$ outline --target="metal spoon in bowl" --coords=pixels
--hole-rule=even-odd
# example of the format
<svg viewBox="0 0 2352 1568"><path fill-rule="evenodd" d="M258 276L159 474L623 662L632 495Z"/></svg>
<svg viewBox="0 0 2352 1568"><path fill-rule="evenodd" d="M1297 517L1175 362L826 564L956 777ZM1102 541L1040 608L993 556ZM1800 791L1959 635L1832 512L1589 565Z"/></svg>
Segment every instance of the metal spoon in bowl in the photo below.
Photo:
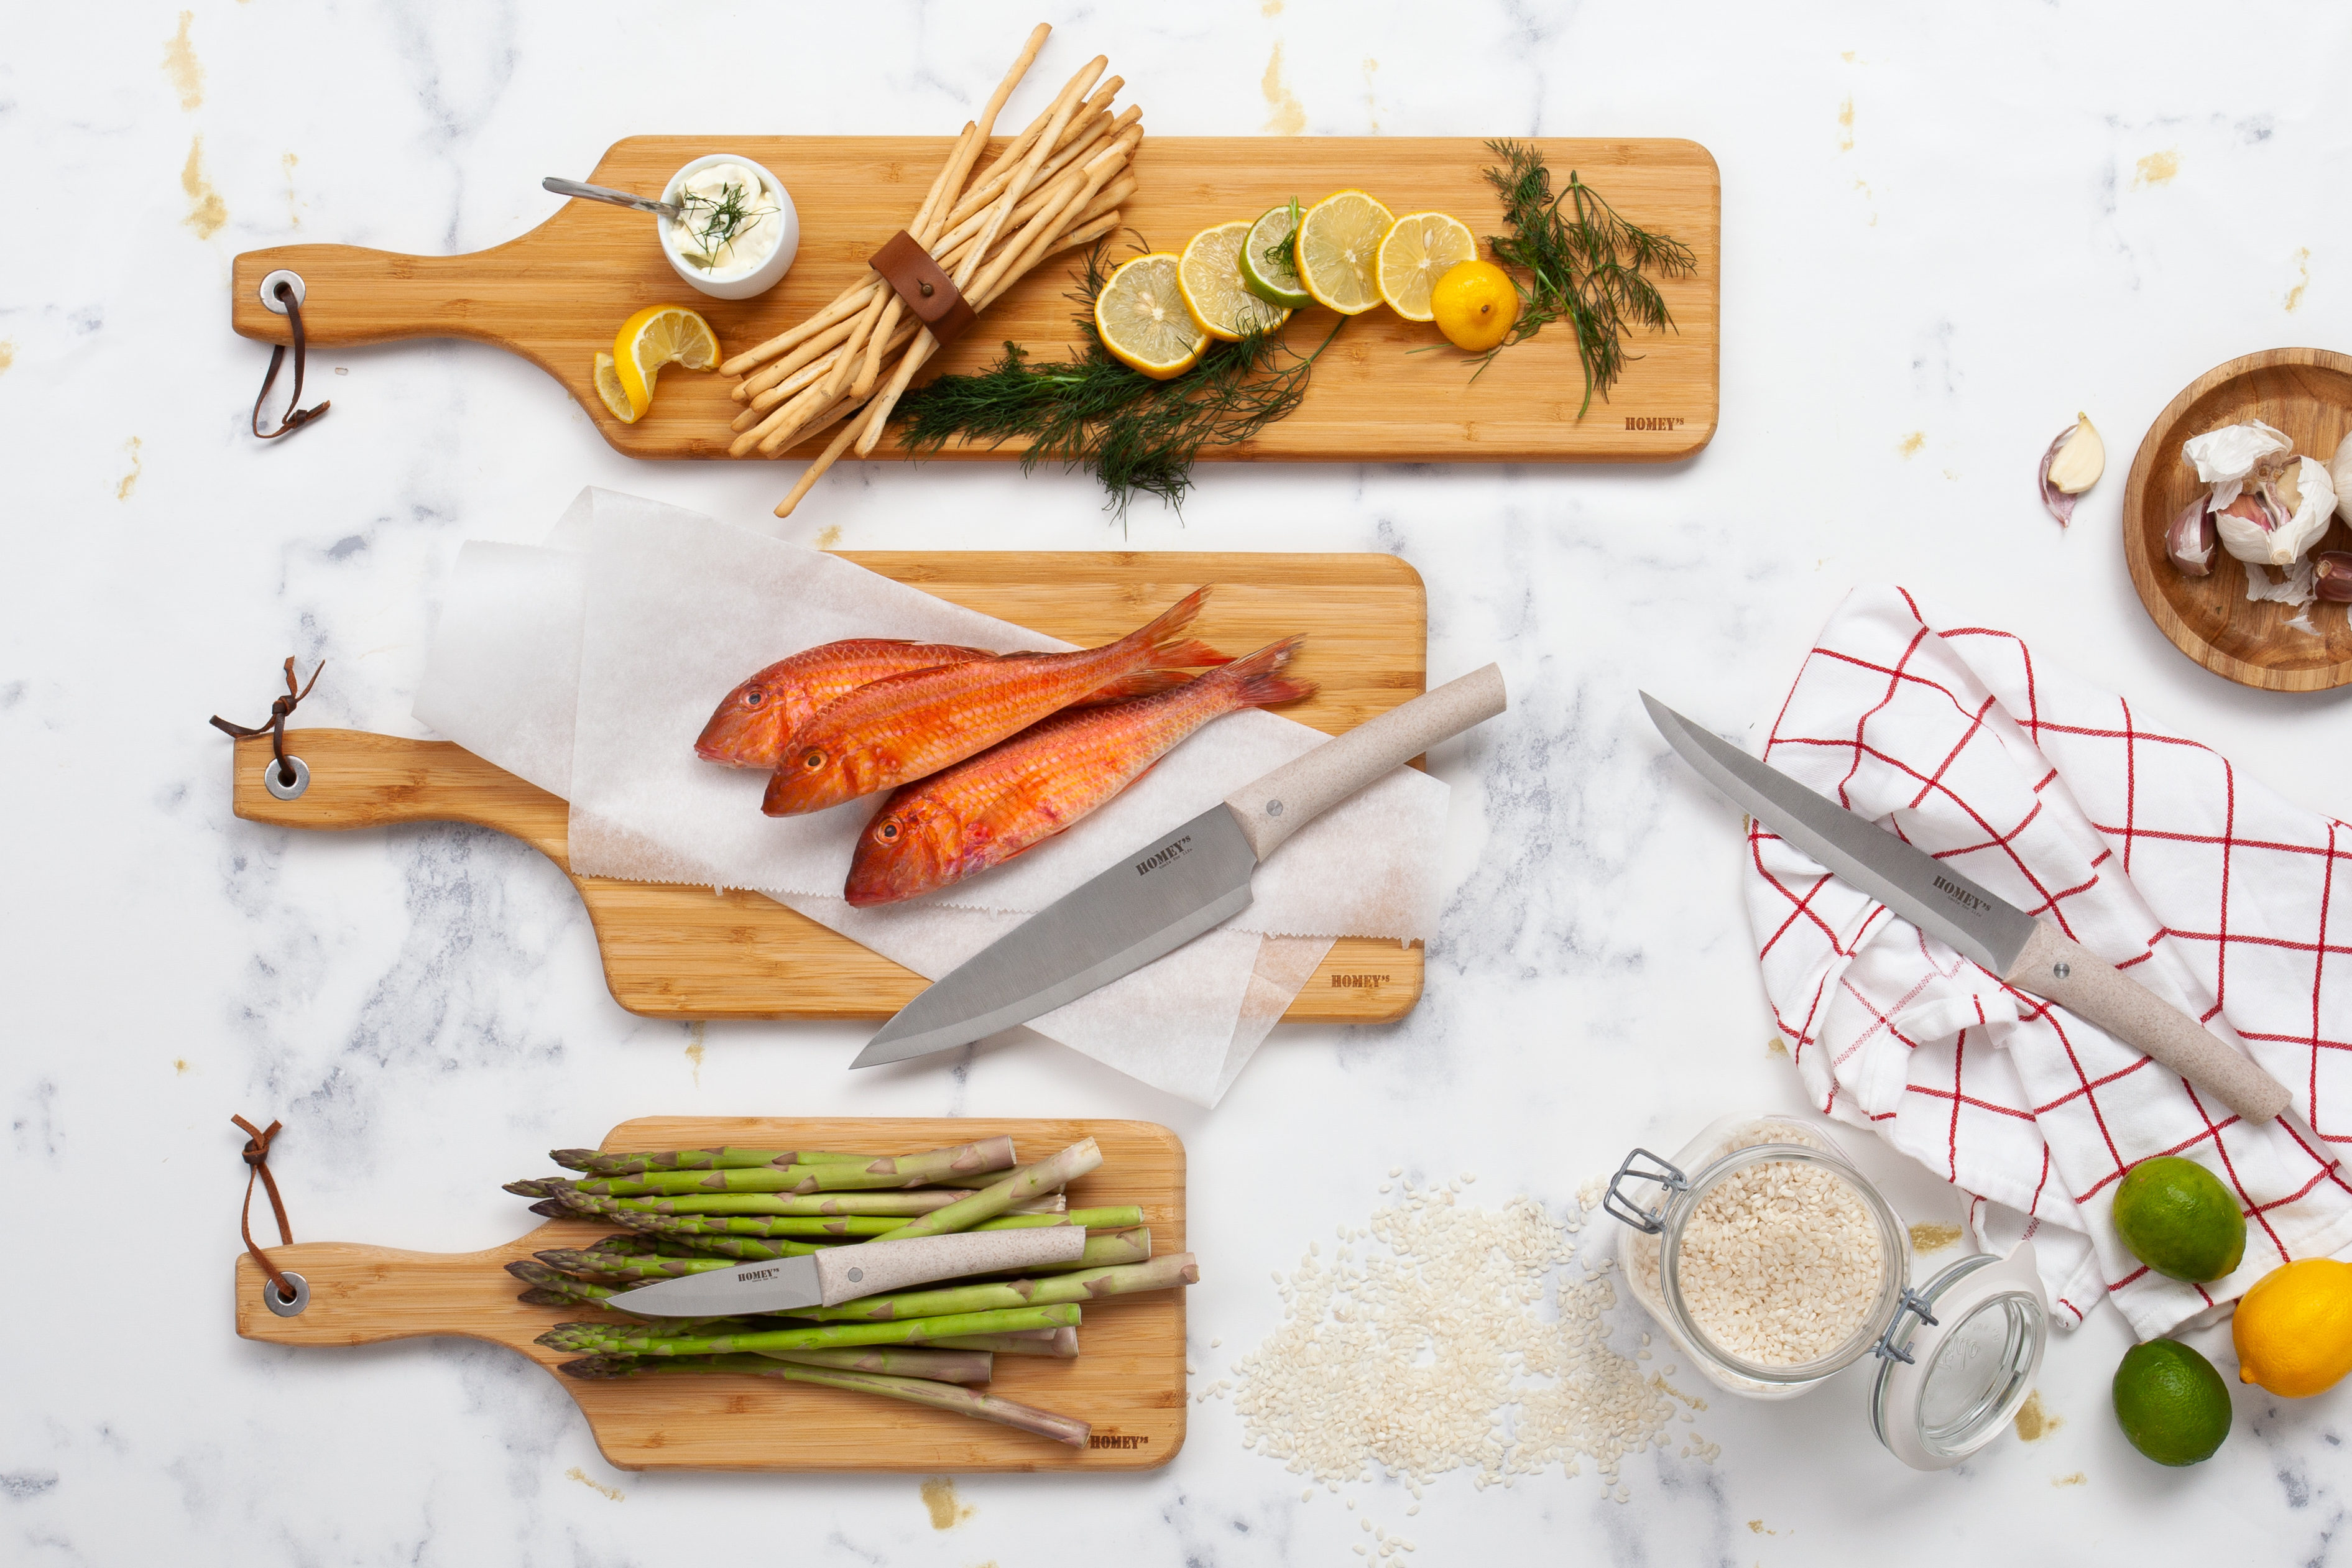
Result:
<svg viewBox="0 0 2352 1568"><path fill-rule="evenodd" d="M557 177L550 176L542 179L542 187L551 193L571 197L598 200L668 217L674 220L682 220L683 208L680 205L613 189Z"/></svg>

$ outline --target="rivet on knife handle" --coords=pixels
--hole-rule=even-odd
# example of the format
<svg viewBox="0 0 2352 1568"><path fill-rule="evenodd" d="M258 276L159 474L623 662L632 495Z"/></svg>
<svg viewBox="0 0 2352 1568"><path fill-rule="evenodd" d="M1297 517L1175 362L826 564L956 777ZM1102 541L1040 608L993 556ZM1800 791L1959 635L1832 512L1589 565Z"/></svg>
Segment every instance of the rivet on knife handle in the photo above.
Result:
<svg viewBox="0 0 2352 1568"><path fill-rule="evenodd" d="M2058 1003L2219 1098L2239 1115L2258 1122L2273 1120L2290 1105L2290 1091L2251 1059L2233 1050L2189 1016L2058 931L2053 923L2042 919L2004 977L2008 984Z"/></svg>
<svg viewBox="0 0 2352 1568"><path fill-rule="evenodd" d="M1498 667L1491 664L1414 699L1324 743L1224 798L1257 859L1263 861L1291 835L1321 814L1432 747L1507 710L1507 695Z"/></svg>

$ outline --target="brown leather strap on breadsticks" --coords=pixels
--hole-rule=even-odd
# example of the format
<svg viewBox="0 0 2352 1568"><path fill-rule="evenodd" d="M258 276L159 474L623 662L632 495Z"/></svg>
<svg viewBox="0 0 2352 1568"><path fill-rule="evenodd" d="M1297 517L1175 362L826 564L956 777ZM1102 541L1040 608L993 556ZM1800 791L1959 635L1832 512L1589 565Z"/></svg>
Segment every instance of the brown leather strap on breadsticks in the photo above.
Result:
<svg viewBox="0 0 2352 1568"><path fill-rule="evenodd" d="M267 1163L270 1142L282 1128L282 1122L274 1120L266 1130L259 1130L239 1114L230 1120L249 1135L241 1155L249 1167L248 1181L241 1218L241 1233L247 1250L269 1279L280 1300L292 1301L298 1293L284 1273L257 1244L250 1232L250 1209L255 1178L258 1178L264 1186L278 1226L282 1245L293 1245L289 1220L279 1190Z"/></svg>
<svg viewBox="0 0 2352 1568"><path fill-rule="evenodd" d="M294 669L294 657L289 656L283 666L288 693L272 700L269 720L261 727L240 726L215 714L210 721L212 725L235 738L248 738L270 732L281 784L292 785L296 777L285 756L285 721L310 693L323 671L323 661L315 668L309 683L298 688Z"/></svg>
<svg viewBox="0 0 2352 1568"><path fill-rule="evenodd" d="M870 268L887 280L915 318L923 323L941 346L954 341L973 323L977 312L921 243L902 228L868 259Z"/></svg>

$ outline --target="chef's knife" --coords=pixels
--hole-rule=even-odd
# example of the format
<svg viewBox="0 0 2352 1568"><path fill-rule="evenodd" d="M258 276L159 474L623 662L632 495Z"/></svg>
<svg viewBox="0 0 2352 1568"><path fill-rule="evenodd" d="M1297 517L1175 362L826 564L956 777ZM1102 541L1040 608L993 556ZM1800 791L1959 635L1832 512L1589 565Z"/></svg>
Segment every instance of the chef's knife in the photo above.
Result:
<svg viewBox="0 0 2352 1568"><path fill-rule="evenodd" d="M1248 907L1254 868L1300 827L1429 748L1503 711L1507 704L1499 668L1492 665L1420 696L1328 742L1236 791L1219 805L1138 850L1039 912L919 994L878 1032L851 1065L860 1068L914 1058L971 1043L1066 1004L1164 955Z"/></svg>
<svg viewBox="0 0 2352 1568"><path fill-rule="evenodd" d="M2013 986L2060 1004L2219 1098L2236 1112L2252 1121L2270 1121L2289 1107L2290 1092L2252 1060L2230 1048L2194 1020L2063 934L2053 922L2029 915L1939 860L1705 731L1643 692L1641 697L1657 728L1677 752L1719 791L1802 853Z"/></svg>
<svg viewBox="0 0 2352 1568"><path fill-rule="evenodd" d="M830 1307L934 1280L1079 1261L1087 1237L1082 1226L1054 1226L996 1231L976 1231L829 1247L808 1255L703 1272L616 1293L605 1303L637 1315L654 1317L720 1317Z"/></svg>

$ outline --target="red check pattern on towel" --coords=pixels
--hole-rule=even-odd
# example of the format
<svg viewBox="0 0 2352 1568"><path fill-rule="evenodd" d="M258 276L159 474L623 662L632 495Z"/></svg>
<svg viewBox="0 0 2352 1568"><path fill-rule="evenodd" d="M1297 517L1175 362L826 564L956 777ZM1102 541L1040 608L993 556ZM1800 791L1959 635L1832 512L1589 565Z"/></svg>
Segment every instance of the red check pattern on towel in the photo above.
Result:
<svg viewBox="0 0 2352 1568"><path fill-rule="evenodd" d="M1751 823L1746 886L1766 989L1809 1096L1827 1114L1873 1130L1970 1194L1980 1237L2032 1234L2060 1321L2070 1326L2110 1297L2143 1338L2160 1333L2244 1291L2283 1259L2352 1253L2352 1171L2330 1163L2352 1150L2352 826L2292 805L2120 699L2053 670L2013 634L1975 626L1930 626L1906 590L1868 585L1851 594L1822 631L1774 724L1764 753L1769 763L1933 854L2080 942L2241 1047L2294 1091L2294 1110L2273 1126L2252 1125L2099 1028L1985 972ZM2109 1220L2113 1187L2131 1163L2163 1153L2201 1163L2237 1195L2250 1227L2244 1264L2229 1279L2201 1288L2153 1275L2124 1248Z"/></svg>

